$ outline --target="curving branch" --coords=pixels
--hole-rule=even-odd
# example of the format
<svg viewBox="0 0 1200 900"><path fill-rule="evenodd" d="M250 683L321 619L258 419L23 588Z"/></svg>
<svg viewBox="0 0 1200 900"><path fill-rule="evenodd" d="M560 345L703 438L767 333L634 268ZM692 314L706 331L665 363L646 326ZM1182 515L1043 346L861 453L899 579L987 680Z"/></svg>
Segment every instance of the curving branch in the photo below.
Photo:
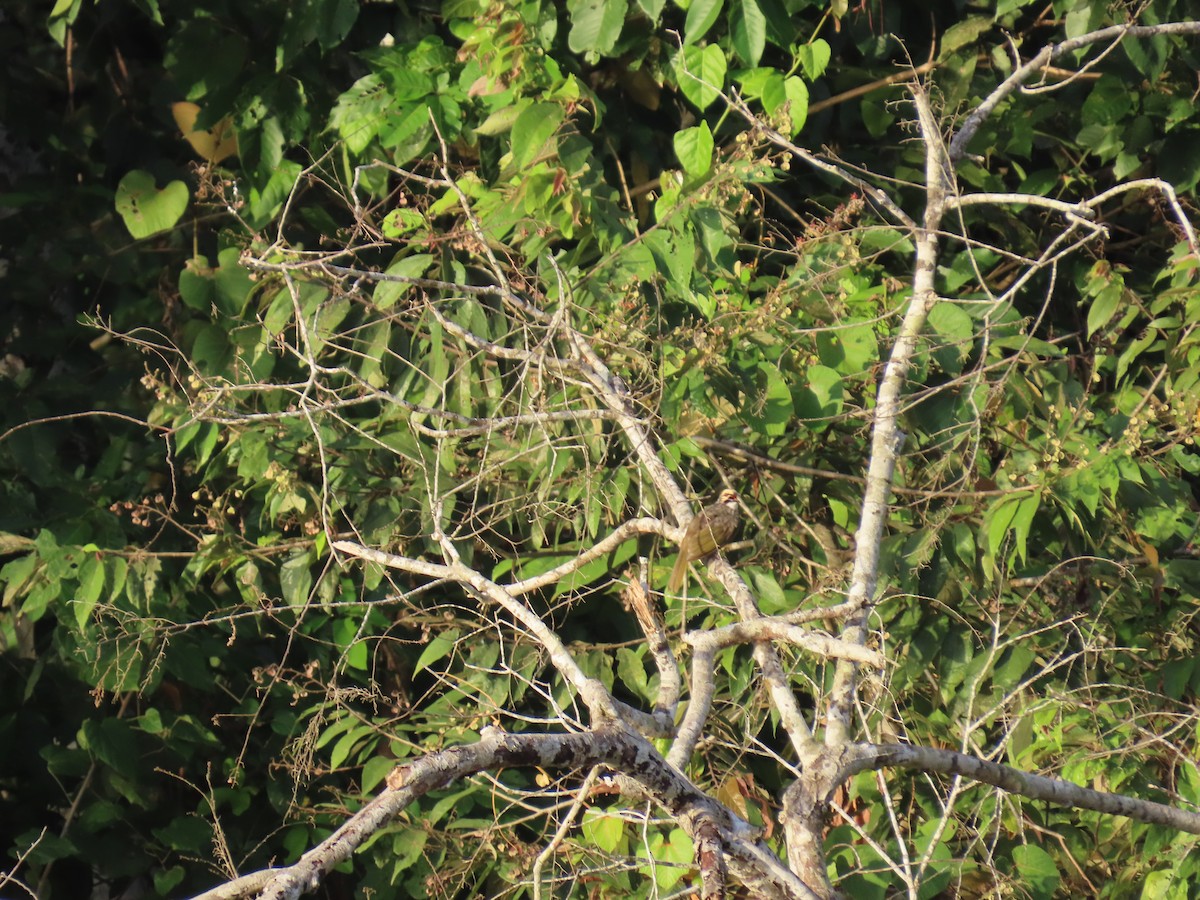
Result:
<svg viewBox="0 0 1200 900"><path fill-rule="evenodd" d="M991 115L1002 101L1021 87L1038 72L1056 60L1079 49L1108 41L1118 42L1126 38L1144 38L1165 35L1200 35L1200 22L1179 22L1148 26L1126 25L1115 25L1044 47L1025 64L1019 66L970 113L949 143L948 153L951 161L956 163L966 155L966 147L982 125Z"/></svg>
<svg viewBox="0 0 1200 900"><path fill-rule="evenodd" d="M1034 774L952 750L896 744L889 745L861 744L855 747L835 779L837 784L862 771L893 767L960 776L1033 800L1045 801L1059 805L1132 818L1146 823L1166 826L1186 833L1200 834L1200 813L1190 812L1163 804L1083 787L1064 780Z"/></svg>
<svg viewBox="0 0 1200 900"><path fill-rule="evenodd" d="M753 835L753 829L702 792L663 759L646 740L617 726L608 725L569 734L511 734L490 726L484 729L478 743L445 749L398 765L388 776L385 789L332 834L290 866L251 874L197 896L192 900L233 900L258 894L261 900L292 900L317 888L330 872L416 800L455 781L488 770L537 767L557 771L575 771L604 764L621 776L618 780L672 815L694 840L698 865L710 890L727 869L761 897L809 898L813 895Z"/></svg>
<svg viewBox="0 0 1200 900"><path fill-rule="evenodd" d="M595 720L624 719L651 734L664 735L669 734L672 723L637 710L615 699L601 682L587 675L580 667L558 634L533 611L518 601L500 585L456 559L447 565L387 553L347 541L335 541L332 546L337 551L391 568L431 578L455 582L470 590L477 596L502 608L533 635L546 651L556 670L575 689Z"/></svg>

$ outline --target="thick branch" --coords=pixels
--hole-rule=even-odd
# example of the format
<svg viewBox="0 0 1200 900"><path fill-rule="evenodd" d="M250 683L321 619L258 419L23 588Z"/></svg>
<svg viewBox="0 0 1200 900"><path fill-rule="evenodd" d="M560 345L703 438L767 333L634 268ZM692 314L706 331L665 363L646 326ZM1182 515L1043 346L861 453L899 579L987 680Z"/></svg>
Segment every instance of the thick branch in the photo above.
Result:
<svg viewBox="0 0 1200 900"><path fill-rule="evenodd" d="M880 381L876 402L871 449L847 602L862 607L848 622L842 636L846 642L864 644L867 636L867 618L877 585L879 556L896 461L904 438L898 423L904 386L926 320L937 299L935 284L939 230L951 184L945 149L926 93L917 83L911 88L926 152L926 207L923 226L915 232L916 254L912 299L906 311ZM850 723L857 678L857 664L844 659L837 667L828 714L827 746L837 746L850 741Z"/></svg>
<svg viewBox="0 0 1200 900"><path fill-rule="evenodd" d="M247 896L267 879L261 900L292 900L318 888L330 871L353 854L358 847L420 797L481 771L534 766L554 770L577 770L605 763L635 785L687 829L699 852L708 856L697 861L706 872L705 884L709 891L721 870L719 861L710 855L720 847L733 874L759 896L791 898L812 896L763 846L745 837L753 831L668 765L645 739L617 727L602 727L591 731L549 735L513 735L494 728L486 728L479 742L436 752L396 767L388 777L386 789L294 865L271 872L250 874L234 882L244 892L232 894L229 883L199 896L194 900L228 900Z"/></svg>
<svg viewBox="0 0 1200 900"><path fill-rule="evenodd" d="M1125 816L1143 822L1165 826L1188 833L1200 834L1200 813L1184 811L1164 804L1093 790L1059 779L1023 772L1017 769L954 751L906 745L864 745L854 748L851 759L838 774L835 785L861 771L895 767L962 776L1027 798L1114 815Z"/></svg>

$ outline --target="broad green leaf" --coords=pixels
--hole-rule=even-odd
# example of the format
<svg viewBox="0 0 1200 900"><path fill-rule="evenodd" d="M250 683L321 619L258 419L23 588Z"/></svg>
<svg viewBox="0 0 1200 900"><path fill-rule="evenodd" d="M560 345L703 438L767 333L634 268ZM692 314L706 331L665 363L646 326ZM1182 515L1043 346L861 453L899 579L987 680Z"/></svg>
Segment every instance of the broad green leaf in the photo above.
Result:
<svg viewBox="0 0 1200 900"><path fill-rule="evenodd" d="M219 374L224 371L233 357L233 352L226 329L207 323L199 329L191 346L192 361L206 374Z"/></svg>
<svg viewBox="0 0 1200 900"><path fill-rule="evenodd" d="M419 826L400 828L393 836L393 847L391 853L393 860L391 864L392 880L394 884L399 875L409 869L424 857L426 845L429 839L430 833L428 829ZM380 834L387 833L381 829Z"/></svg>
<svg viewBox="0 0 1200 900"><path fill-rule="evenodd" d="M1124 286L1120 280L1112 279L1103 289L1099 291L1091 302L1087 314L1087 337L1089 338L1106 325L1119 310L1124 296Z"/></svg>
<svg viewBox="0 0 1200 900"><path fill-rule="evenodd" d="M744 416L766 435L775 436L784 434L791 423L793 415L793 403L792 394L787 383L781 375L777 366L767 363L760 363L757 372L753 399L743 410Z"/></svg>
<svg viewBox="0 0 1200 900"><path fill-rule="evenodd" d="M569 0L567 7L572 24L568 38L568 45L573 52L603 55L608 54L614 47L624 24L627 11L627 0Z"/></svg>
<svg viewBox="0 0 1200 900"><path fill-rule="evenodd" d="M822 331L817 334L816 343L822 364L836 370L839 374L851 376L864 374L878 359L878 340L874 324L867 322L859 323Z"/></svg>
<svg viewBox="0 0 1200 900"><path fill-rule="evenodd" d="M795 51L796 58L800 63L809 82L814 81L824 74L831 58L831 46L823 39L817 38L808 43L798 46Z"/></svg>
<svg viewBox="0 0 1200 900"><path fill-rule="evenodd" d="M295 607L304 606L308 601L313 582L308 552L302 552L294 555L283 563L280 568L280 584L284 601L289 605Z"/></svg>
<svg viewBox="0 0 1200 900"><path fill-rule="evenodd" d="M301 164L285 159L274 169L266 186L261 188L257 184L249 191L249 220L251 224L265 222L277 213L292 191L301 172Z"/></svg>
<svg viewBox="0 0 1200 900"><path fill-rule="evenodd" d="M458 629L451 628L436 635L430 640L416 661L413 670L415 674L446 657L452 652L457 642L459 635Z"/></svg>
<svg viewBox="0 0 1200 900"><path fill-rule="evenodd" d="M809 100L809 93L807 85L797 76L790 76L784 80L784 91L787 102L786 113L790 124L789 133L793 137L801 131L807 119Z"/></svg>
<svg viewBox="0 0 1200 900"><path fill-rule="evenodd" d="M419 154L435 135L429 107L422 103L408 111L393 125L389 127L385 124L379 131L379 142L381 146L391 151L392 159L397 165L401 165Z"/></svg>
<svg viewBox="0 0 1200 900"><path fill-rule="evenodd" d="M707 173L712 166L714 145L713 137L707 122L702 120L698 126L677 132L673 139L676 154L689 178L695 180Z"/></svg>
<svg viewBox="0 0 1200 900"><path fill-rule="evenodd" d="M693 0L688 7L685 21L684 40L684 45L691 45L703 37L715 22L720 13L722 5L722 0Z"/></svg>
<svg viewBox="0 0 1200 900"><path fill-rule="evenodd" d="M395 239L410 233L426 225L426 219L420 211L407 207L401 207L388 213L381 224L381 229L386 237Z"/></svg>
<svg viewBox="0 0 1200 900"><path fill-rule="evenodd" d="M363 792L371 792L378 786L397 765L397 760L388 756L374 755L363 764L360 780L360 786Z"/></svg>
<svg viewBox="0 0 1200 900"><path fill-rule="evenodd" d="M732 44L735 51L747 66L756 66L761 58L765 45L766 37L766 19L756 0L731 0L729 15L729 27Z"/></svg>
<svg viewBox="0 0 1200 900"><path fill-rule="evenodd" d="M1081 111L1083 122L1110 125L1117 124L1127 117L1132 109L1133 97L1128 84L1124 79L1109 75L1102 75L1094 85L1090 93L1083 103Z"/></svg>
<svg viewBox="0 0 1200 900"><path fill-rule="evenodd" d="M688 865L693 861L694 851L692 841L681 828L672 828L665 840L657 836L651 845L654 857L661 862L670 863L675 865L660 865L653 868L655 882L660 890L668 891L675 886L686 873Z"/></svg>
<svg viewBox="0 0 1200 900"><path fill-rule="evenodd" d="M103 560L90 553L82 566L79 575L79 589L74 596L74 613L77 624L81 629L88 622L104 588L105 582L105 568Z"/></svg>
<svg viewBox="0 0 1200 900"><path fill-rule="evenodd" d="M410 254L398 256L387 268L386 274L406 278L419 278L424 276L433 261L432 254ZM372 297L375 306L382 310L390 309L400 299L414 290L413 284L398 280L381 280L375 286Z"/></svg>
<svg viewBox="0 0 1200 900"><path fill-rule="evenodd" d="M582 824L582 830L584 838L606 853L614 853L620 845L624 834L625 825L624 821L620 816L608 814L604 811L595 807L591 807L585 811Z"/></svg>
<svg viewBox="0 0 1200 900"><path fill-rule="evenodd" d="M212 270L206 257L196 256L187 261L179 276L178 285L180 297L187 306L198 311L208 313L214 302L215 290L212 278Z"/></svg>
<svg viewBox="0 0 1200 900"><path fill-rule="evenodd" d="M190 195L187 186L181 181L171 181L161 191L156 188L154 177L144 170L134 170L125 175L118 186L115 197L116 208L130 233L136 239L142 239L173 228L185 212Z"/></svg>
<svg viewBox="0 0 1200 900"><path fill-rule="evenodd" d="M329 764L331 769L339 769L350 757L351 753L363 749L365 744L374 743L375 731L368 723L357 726L345 734L336 742L331 750Z"/></svg>
<svg viewBox="0 0 1200 900"><path fill-rule="evenodd" d="M724 86L727 64L724 54L718 46L710 45L702 49L694 46L685 46L675 57L674 64L677 81L686 98L702 111L706 109L716 100Z"/></svg>
<svg viewBox="0 0 1200 900"><path fill-rule="evenodd" d="M521 103L504 107L491 113L485 121L475 128L476 133L488 136L494 136L510 131L520 114L527 104Z"/></svg>
<svg viewBox="0 0 1200 900"><path fill-rule="evenodd" d="M1051 855L1035 844L1024 844L1013 849L1013 859L1017 869L1035 900L1050 900L1055 894L1061 880L1059 872Z"/></svg>
<svg viewBox="0 0 1200 900"><path fill-rule="evenodd" d="M60 47L65 45L65 38L68 27L74 23L83 4L83 0L56 0L47 23L47 31L52 38Z"/></svg>
<svg viewBox="0 0 1200 900"><path fill-rule="evenodd" d="M992 16L970 16L955 23L946 29L940 40L939 59L944 60L951 56L955 51L969 44L975 43L981 35L987 33L993 26Z"/></svg>
<svg viewBox="0 0 1200 900"><path fill-rule="evenodd" d="M544 102L531 105L519 115L512 128L512 152L514 162L518 168L525 168L544 151L546 145L565 118L565 111L558 103Z"/></svg>
<svg viewBox="0 0 1200 900"><path fill-rule="evenodd" d="M792 392L796 416L803 419L816 420L828 419L838 414L842 407L844 391L841 376L833 369L820 365L813 365L808 368L804 375L804 384L794 388Z"/></svg>
<svg viewBox="0 0 1200 900"><path fill-rule="evenodd" d="M935 335L932 340L933 345L931 353L947 374L956 375L960 373L964 362L973 346L975 338L975 322L961 306L950 301L943 300L935 304L929 313L929 324Z"/></svg>
<svg viewBox="0 0 1200 900"><path fill-rule="evenodd" d="M1027 498L1019 497L1017 498L1006 498L993 505L988 511L985 517L987 541L987 560L993 561L1006 540L1012 523L1020 508L1022 503Z"/></svg>
<svg viewBox="0 0 1200 900"><path fill-rule="evenodd" d="M379 75L370 74L361 78L339 97L331 113L329 126L345 141L350 151L355 154L361 153L375 137L384 122L384 111L392 102Z"/></svg>
<svg viewBox="0 0 1200 900"><path fill-rule="evenodd" d="M863 99L860 105L860 111L863 122L872 138L882 138L895 121L896 117L887 99L876 96L868 96Z"/></svg>
<svg viewBox="0 0 1200 900"><path fill-rule="evenodd" d="M359 620L348 618L340 618L335 621L333 630L336 644L342 649L346 663L350 668L362 671L366 669L368 658L368 646L366 640L359 639Z"/></svg>

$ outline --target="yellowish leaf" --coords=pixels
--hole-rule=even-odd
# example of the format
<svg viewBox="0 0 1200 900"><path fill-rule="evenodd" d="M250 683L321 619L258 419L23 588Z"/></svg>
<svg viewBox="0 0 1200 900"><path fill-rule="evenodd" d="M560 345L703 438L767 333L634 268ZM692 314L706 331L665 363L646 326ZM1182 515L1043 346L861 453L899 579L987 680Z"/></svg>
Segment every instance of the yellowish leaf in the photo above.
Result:
<svg viewBox="0 0 1200 900"><path fill-rule="evenodd" d="M195 123L202 109L197 104L189 102L172 103L172 115L184 138L192 147L199 156L211 164L215 164L239 152L231 118L227 116L222 119L210 130L195 129Z"/></svg>

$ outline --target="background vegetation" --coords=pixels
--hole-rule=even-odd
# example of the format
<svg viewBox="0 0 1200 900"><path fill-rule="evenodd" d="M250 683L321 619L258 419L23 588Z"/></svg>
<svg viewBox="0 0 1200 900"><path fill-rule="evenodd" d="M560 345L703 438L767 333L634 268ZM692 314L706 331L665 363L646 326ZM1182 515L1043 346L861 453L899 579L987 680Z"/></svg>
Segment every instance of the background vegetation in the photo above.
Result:
<svg viewBox="0 0 1200 900"><path fill-rule="evenodd" d="M917 67L948 130L1013 70L1013 56L1113 23L1183 20L1189 4L824 2L759 0L384 3L61 0L53 7L17 0L0 12L0 244L5 302L0 305L0 585L0 838L12 877L5 896L187 896L269 863L293 862L375 793L396 761L475 739L487 724L534 731L578 713L538 647L456 585L335 558L335 539L440 561L442 529L468 564L495 580L535 578L631 519L666 512L611 418L554 360L555 326L482 290L499 272L538 309L580 330L630 392L668 467L700 501L730 483L743 495L745 526L733 560L767 615L840 602L858 521L876 386L913 285L913 246L871 189L920 220L926 174L906 81ZM1199 801L1195 432L1200 412L1195 265L1168 197L1149 190L1117 193L1094 207L1105 233L1065 233L1061 213L1029 203L959 207L943 241L934 308L906 384L903 446L870 628L889 665L864 681L853 727L867 739L954 748L1082 784L1192 808ZM833 882L850 895L1188 896L1200 887L1195 837L1121 818L1032 803L952 777L862 773L837 798L826 839ZM1197 37L1162 35L1071 53L992 112L955 171L962 191L1017 192L1078 204L1139 177L1166 180L1191 220L1200 172ZM556 771L506 770L430 793L324 885L325 896L523 896L536 860L579 783ZM586 670L632 706L649 706L660 683L635 618L620 611L620 590L642 554L658 588L673 562L670 543L644 535L530 597ZM746 648L720 655L716 702L689 775L781 848L775 818L790 752ZM692 847L675 823L601 797L559 849L552 866L560 896L665 895L690 883ZM736 619L721 591L693 574L690 601L666 600L666 629L717 627ZM783 650L807 713L834 678L828 659ZM802 161L782 139L864 176L860 190ZM521 352L508 362L480 350L462 331ZM379 282L335 266L410 279ZM739 96L757 125L718 95Z"/></svg>

